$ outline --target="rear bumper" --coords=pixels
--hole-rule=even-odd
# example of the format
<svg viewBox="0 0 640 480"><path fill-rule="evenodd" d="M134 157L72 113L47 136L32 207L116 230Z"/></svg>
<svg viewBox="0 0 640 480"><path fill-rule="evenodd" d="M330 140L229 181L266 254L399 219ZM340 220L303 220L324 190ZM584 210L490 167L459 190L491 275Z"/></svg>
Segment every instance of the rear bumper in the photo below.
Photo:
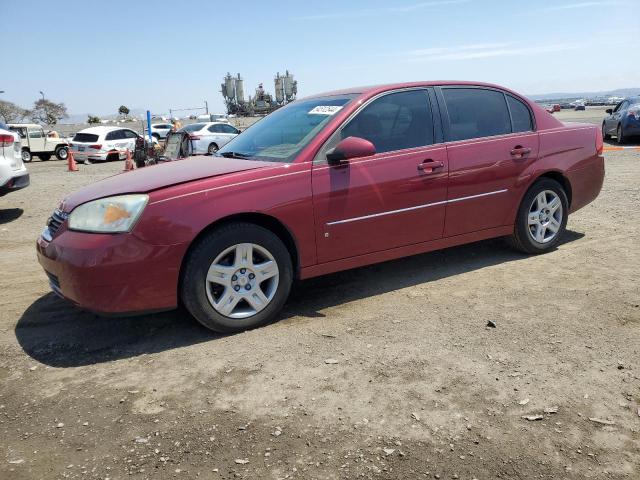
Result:
<svg viewBox="0 0 640 480"><path fill-rule="evenodd" d="M28 173L22 173L8 179L3 185L0 185L0 196L6 195L8 193L25 188L30 185L30 177Z"/></svg>
<svg viewBox="0 0 640 480"><path fill-rule="evenodd" d="M37 241L37 256L49 279L50 286L55 293L80 307L100 314L115 315L172 309L176 307L179 270L184 249L183 245L160 246L147 244L131 234L92 234L70 231L63 226L50 243L41 236Z"/></svg>
<svg viewBox="0 0 640 480"><path fill-rule="evenodd" d="M566 174L571 186L572 196L570 211L572 213L585 206L597 198L602 188L605 174L604 160L603 156L598 155L591 158L580 165L579 167L569 171Z"/></svg>

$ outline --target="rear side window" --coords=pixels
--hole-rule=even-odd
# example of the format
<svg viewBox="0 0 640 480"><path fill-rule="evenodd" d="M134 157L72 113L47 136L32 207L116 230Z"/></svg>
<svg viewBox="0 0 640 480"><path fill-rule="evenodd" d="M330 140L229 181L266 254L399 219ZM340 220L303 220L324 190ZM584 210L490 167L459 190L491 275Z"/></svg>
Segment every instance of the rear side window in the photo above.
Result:
<svg viewBox="0 0 640 480"><path fill-rule="evenodd" d="M193 124L187 125L182 128L182 130L187 132L188 133L192 133L200 130L206 125L202 123L195 123Z"/></svg>
<svg viewBox="0 0 640 480"><path fill-rule="evenodd" d="M76 135L74 136L72 141L79 142L85 142L89 143L91 142L95 142L98 140L99 136L95 134L83 133L76 133Z"/></svg>
<svg viewBox="0 0 640 480"><path fill-rule="evenodd" d="M512 129L514 133L519 132L524 132L533 130L533 124L529 108L522 102L511 95L506 96L512 120Z"/></svg>
<svg viewBox="0 0 640 480"><path fill-rule="evenodd" d="M117 130L109 132L104 139L108 141L111 140L116 140L123 139L125 138L124 131L125 130Z"/></svg>
<svg viewBox="0 0 640 480"><path fill-rule="evenodd" d="M124 137L127 138L138 138L138 135L134 132L131 130L124 130Z"/></svg>
<svg viewBox="0 0 640 480"><path fill-rule="evenodd" d="M232 134L236 134L240 132L237 131L237 129L230 125L225 125L220 125L222 133Z"/></svg>
<svg viewBox="0 0 640 480"><path fill-rule="evenodd" d="M498 91L476 88L442 88L450 123L448 140L453 141L492 136L511 133L511 122L504 94Z"/></svg>
<svg viewBox="0 0 640 480"><path fill-rule="evenodd" d="M354 117L341 131L341 140L350 136L363 138L372 142L375 146L377 153L413 148L433 144L434 139L433 126L433 121L427 90L414 90L385 95L372 102Z"/></svg>

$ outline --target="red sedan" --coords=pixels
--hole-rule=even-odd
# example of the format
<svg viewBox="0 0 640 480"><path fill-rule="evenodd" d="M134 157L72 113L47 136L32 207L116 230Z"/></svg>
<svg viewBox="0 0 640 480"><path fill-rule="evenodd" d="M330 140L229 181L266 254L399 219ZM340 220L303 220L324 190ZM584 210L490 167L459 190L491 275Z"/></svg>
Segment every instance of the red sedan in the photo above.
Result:
<svg viewBox="0 0 640 480"><path fill-rule="evenodd" d="M509 236L515 247L530 254L545 253L558 245L570 214L597 198L604 179L601 130L595 125L562 123L534 103L512 91L493 85L464 82L420 82L343 90L301 99L272 113L220 149L215 157L197 157L116 175L68 195L53 214L37 243L38 257L55 292L82 307L103 314L119 314L174 309L181 300L198 321L215 331L228 332L257 327L275 319L286 301L292 281L494 237Z"/></svg>

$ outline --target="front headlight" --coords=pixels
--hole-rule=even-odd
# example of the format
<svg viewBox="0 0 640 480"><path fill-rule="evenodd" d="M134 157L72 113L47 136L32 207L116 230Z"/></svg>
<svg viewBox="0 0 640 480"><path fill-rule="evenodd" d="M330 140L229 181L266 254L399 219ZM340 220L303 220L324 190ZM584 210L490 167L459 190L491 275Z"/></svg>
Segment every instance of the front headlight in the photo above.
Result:
<svg viewBox="0 0 640 480"><path fill-rule="evenodd" d="M130 194L104 198L83 204L74 209L69 216L69 229L88 232L105 233L112 233L127 232L131 230L142 213L148 201L148 195L140 194Z"/></svg>

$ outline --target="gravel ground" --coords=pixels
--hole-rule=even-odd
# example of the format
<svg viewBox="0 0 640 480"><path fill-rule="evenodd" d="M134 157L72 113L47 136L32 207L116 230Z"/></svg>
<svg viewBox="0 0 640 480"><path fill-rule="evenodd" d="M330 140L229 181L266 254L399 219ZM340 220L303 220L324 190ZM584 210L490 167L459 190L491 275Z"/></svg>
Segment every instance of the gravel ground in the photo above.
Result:
<svg viewBox="0 0 640 480"><path fill-rule="evenodd" d="M507 249L501 240L487 241L309 280L297 286L279 322L241 335L219 336L206 331L183 311L132 318L105 319L83 312L54 297L36 260L34 242L53 208L66 192L119 171L121 162L79 167L81 172L69 174L61 161L31 163L32 186L0 199L1 290L0 303L0 479L104 478L311 479L389 478L491 479L496 478L596 479L640 479L640 161L640 151L606 153L607 180L598 200L571 216L563 245L545 256L527 257ZM600 111L559 113L562 119L600 122Z"/></svg>

